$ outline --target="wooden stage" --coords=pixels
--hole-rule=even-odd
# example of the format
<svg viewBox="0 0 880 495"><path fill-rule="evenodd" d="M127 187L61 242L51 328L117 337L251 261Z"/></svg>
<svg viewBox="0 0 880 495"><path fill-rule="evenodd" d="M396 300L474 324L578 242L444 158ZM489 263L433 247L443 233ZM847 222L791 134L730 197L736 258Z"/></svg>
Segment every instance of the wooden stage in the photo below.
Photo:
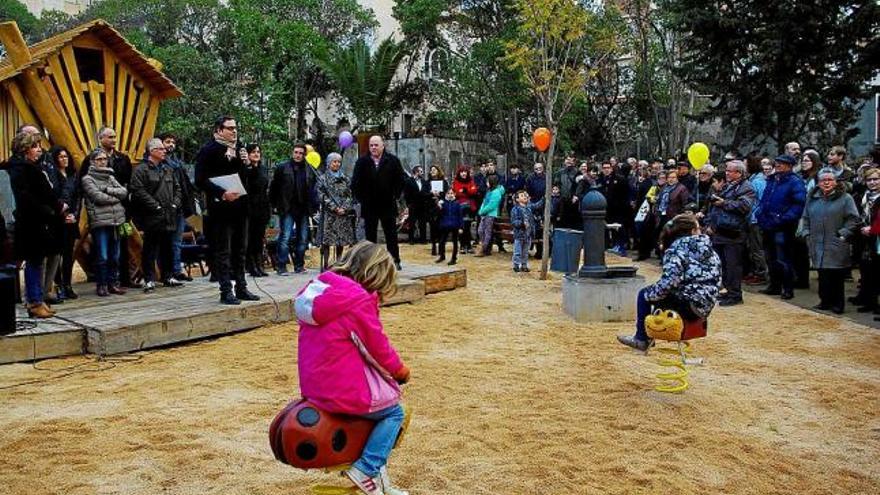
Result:
<svg viewBox="0 0 880 495"><path fill-rule="evenodd" d="M0 338L0 364L80 354L110 355L227 334L293 319L293 296L318 272L311 270L306 274L281 277L276 275L260 278L248 277L248 289L261 297L260 301L244 302L239 306L220 305L218 284L209 282L207 277L198 277L181 288L166 288L159 286L153 294L146 294L139 290L131 290L124 296L97 297L94 293L94 284L78 284L75 288L81 298L55 306L58 316L44 320L29 320L22 305L17 306L17 318L26 321L36 321L36 326ZM384 304L390 305L417 301L432 293L465 287L467 283L466 269L442 266L405 265L399 276L397 294Z"/></svg>

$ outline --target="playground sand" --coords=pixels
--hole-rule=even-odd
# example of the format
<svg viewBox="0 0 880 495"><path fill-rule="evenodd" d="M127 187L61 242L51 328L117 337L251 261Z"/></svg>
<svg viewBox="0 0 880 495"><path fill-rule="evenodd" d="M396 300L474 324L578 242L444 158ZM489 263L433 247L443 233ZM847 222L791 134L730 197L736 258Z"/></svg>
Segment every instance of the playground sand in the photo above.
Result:
<svg viewBox="0 0 880 495"><path fill-rule="evenodd" d="M790 306L770 297L748 295L744 306L715 310L708 337L694 346L707 363L692 369L690 390L678 396L654 392L655 357L646 357L617 345L614 334L631 332L631 324L578 325L561 312L560 277L541 282L536 275L511 273L509 258L462 258L469 275L468 289L432 295L418 304L386 308L381 312L389 335L414 373L404 398L415 414L404 444L391 456L390 472L398 485L418 494L466 494L699 493L760 494L879 493L880 487L880 335L878 331ZM115 363L112 369L80 373L0 391L0 494L308 494L311 484L343 482L335 475L295 470L273 460L266 434L269 421L297 391L295 324L285 324L189 345L143 353L138 360ZM0 386L61 375L18 364L0 367ZM107 366L75 358L39 362L41 368L59 369L80 364L83 371ZM404 263L431 262L424 246L404 249ZM642 267L649 279L657 276L656 268Z"/></svg>

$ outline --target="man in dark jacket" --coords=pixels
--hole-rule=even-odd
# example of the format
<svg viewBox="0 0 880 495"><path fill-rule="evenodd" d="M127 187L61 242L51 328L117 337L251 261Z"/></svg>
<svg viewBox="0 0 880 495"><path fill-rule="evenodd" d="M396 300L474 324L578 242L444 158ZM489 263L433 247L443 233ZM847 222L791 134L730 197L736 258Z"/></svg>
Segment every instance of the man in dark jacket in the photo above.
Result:
<svg viewBox="0 0 880 495"><path fill-rule="evenodd" d="M710 218L716 219L709 227L713 245L722 262L722 279L726 292L719 300L719 305L724 306L743 304L741 285L743 272L743 259L748 233L748 219L755 200L755 192L750 182L745 180L746 166L741 160L728 161L725 170L725 185L718 195L707 194L707 200L711 206Z"/></svg>
<svg viewBox="0 0 880 495"><path fill-rule="evenodd" d="M628 181L621 174L616 173L610 161L602 163L601 174L597 182L597 186L607 200L606 222L620 224L621 226L612 232L612 250L621 256L626 256L627 232L626 226L631 215ZM588 188L584 188L585 194Z"/></svg>
<svg viewBox="0 0 880 495"><path fill-rule="evenodd" d="M144 273L144 292L153 292L155 288L155 264L158 257L163 283L166 287L175 287L183 285L180 281L174 278L172 269L173 257L173 235L177 228L181 198L181 188L173 170L165 161L167 151L162 141L156 137L148 141L146 158L136 169L132 175L129 189L135 221L144 232L144 242L142 268Z"/></svg>
<svg viewBox="0 0 880 495"><path fill-rule="evenodd" d="M316 179L314 171L305 161L306 145L299 143L293 146L292 158L276 167L270 187L269 200L279 219L279 232L277 242L277 274L283 276L287 275L287 263L290 253L289 243L293 243L295 273L302 273L306 271L304 264L305 252L308 246L309 218L317 209L317 200Z"/></svg>
<svg viewBox="0 0 880 495"><path fill-rule="evenodd" d="M558 227L581 229L583 228L582 221L580 217L579 204L572 203L576 192L578 184L576 178L579 174L579 172L574 155L569 154L564 160L563 168L558 171L554 176L553 184L559 187L561 199L560 205L561 209L560 214L561 218Z"/></svg>
<svg viewBox="0 0 880 495"><path fill-rule="evenodd" d="M394 259L398 269L400 269L400 260L396 222L398 211L397 201L403 190L406 175L398 158L385 151L385 143L381 136L375 135L369 139L369 153L360 157L355 164L351 186L353 194L361 205L361 214L364 219L366 239L376 243L378 225L381 221L388 251Z"/></svg>
<svg viewBox="0 0 880 495"><path fill-rule="evenodd" d="M793 299L794 278L793 253L796 229L804 208L806 197L806 190L803 180L791 172L796 162L791 155L780 155L775 160L774 174L767 178L767 183L756 216L758 224L762 230L764 250L770 277L770 284L761 292L770 295L781 295L782 299Z"/></svg>
<svg viewBox="0 0 880 495"><path fill-rule="evenodd" d="M195 178L196 185L206 194L207 216L211 224L209 241L212 245L214 259L211 267L220 285L221 303L225 304L236 305L242 300L260 300L257 296L247 290L244 267L247 244L247 231L248 207L245 195L233 190L228 190L215 183L210 179L237 174L247 190L245 162L247 158L245 148L239 145L236 120L230 116L223 116L214 121L214 138L203 146L196 157ZM235 277L235 291L233 295L231 277Z"/></svg>
<svg viewBox="0 0 880 495"><path fill-rule="evenodd" d="M192 281L191 277L183 271L181 261L181 252L182 238L185 228L187 218L196 214L195 200L196 191L182 160L174 154L177 138L172 133L161 133L159 137L166 149L165 161L175 174L175 178L181 189L181 203L178 211L177 226L172 238L173 253L172 266L173 277L180 281Z"/></svg>
<svg viewBox="0 0 880 495"><path fill-rule="evenodd" d="M431 191L431 182L424 177L424 170L422 166L418 165L412 168L411 176L406 179L404 187L404 197L409 213L408 221L409 227L409 243L412 244L416 243L415 233L418 229L418 242L422 243L426 242L427 236L427 228L429 217L436 208Z"/></svg>
<svg viewBox="0 0 880 495"><path fill-rule="evenodd" d="M96 140L109 157L108 166L113 169L116 180L124 187L128 189L133 171L133 167L130 158L117 150L117 135L114 129L107 127L103 127L96 133ZM119 277L121 286L131 288L141 288L143 284L133 281L131 277L130 260L131 253L129 252L128 239L122 239L120 243L119 264ZM91 163L86 155L78 171L79 181L87 174ZM122 202L126 212L126 219L130 219L132 215L130 202L126 200Z"/></svg>

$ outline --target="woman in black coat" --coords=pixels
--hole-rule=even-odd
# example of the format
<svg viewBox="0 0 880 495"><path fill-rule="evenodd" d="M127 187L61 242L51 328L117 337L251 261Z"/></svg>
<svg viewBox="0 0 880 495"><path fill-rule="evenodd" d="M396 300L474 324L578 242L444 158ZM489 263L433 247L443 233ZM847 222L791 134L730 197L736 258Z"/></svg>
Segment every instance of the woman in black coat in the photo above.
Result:
<svg viewBox="0 0 880 495"><path fill-rule="evenodd" d="M72 273L74 262L74 245L79 236L79 228L78 221L80 216L81 202L77 175L71 166L71 158L68 150L60 146L54 146L48 151L57 174L56 193L62 203L62 209L66 205L64 212L64 224L61 233L61 264L60 269L55 275L56 292L58 300L75 299L79 296L72 289Z"/></svg>
<svg viewBox="0 0 880 495"><path fill-rule="evenodd" d="M265 248L266 228L271 217L271 208L269 200L269 180L267 174L261 169L262 155L260 146L256 144L251 144L246 147L248 158L246 166L246 172L248 184L249 201L248 206L248 240L246 258L246 269L253 277L264 277L269 275L263 270L263 255Z"/></svg>
<svg viewBox="0 0 880 495"><path fill-rule="evenodd" d="M42 152L39 135L30 133L18 133L13 140L13 150L15 155L10 161L10 176L13 193L16 202L15 219L15 251L17 259L25 261L25 283L28 314L37 318L49 318L55 314L45 303L42 287L43 264L47 256L61 252L61 239L59 233L63 228L62 204L58 200L50 179L39 163Z"/></svg>

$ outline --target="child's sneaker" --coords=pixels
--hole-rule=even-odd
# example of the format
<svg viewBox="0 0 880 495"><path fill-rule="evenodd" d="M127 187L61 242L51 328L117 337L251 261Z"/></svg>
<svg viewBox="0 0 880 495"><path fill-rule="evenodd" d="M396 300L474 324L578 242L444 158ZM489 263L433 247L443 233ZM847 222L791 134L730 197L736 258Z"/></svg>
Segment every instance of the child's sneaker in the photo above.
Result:
<svg viewBox="0 0 880 495"><path fill-rule="evenodd" d="M385 495L385 493L382 489L382 481L380 477L371 478L356 468L352 466L350 469L343 471L343 474L349 478L361 491L367 495Z"/></svg>
<svg viewBox="0 0 880 495"><path fill-rule="evenodd" d="M518 265L513 265L513 271L516 272L520 272L520 266Z"/></svg>
<svg viewBox="0 0 880 495"><path fill-rule="evenodd" d="M526 265L522 265L520 269L521 272L530 272L530 270L528 266Z"/></svg>
<svg viewBox="0 0 880 495"><path fill-rule="evenodd" d="M407 491L402 490L393 486L387 472L387 466L383 466L380 470L379 476L381 480L382 488L384 491L385 495L409 495Z"/></svg>

